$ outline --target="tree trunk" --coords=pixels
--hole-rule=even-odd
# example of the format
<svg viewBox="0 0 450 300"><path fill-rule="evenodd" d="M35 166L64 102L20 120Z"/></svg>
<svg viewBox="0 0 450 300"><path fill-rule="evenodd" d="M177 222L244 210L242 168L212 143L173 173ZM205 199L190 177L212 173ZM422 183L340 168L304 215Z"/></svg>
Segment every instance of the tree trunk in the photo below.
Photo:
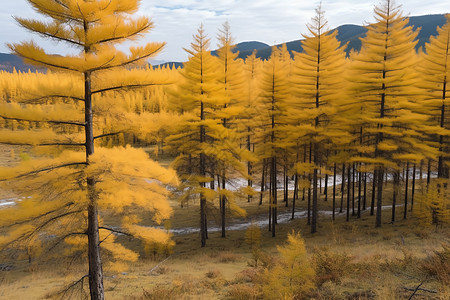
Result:
<svg viewBox="0 0 450 300"><path fill-rule="evenodd" d="M263 159L262 171L261 188L260 198L259 205L262 205L263 201L263 195L265 184L265 179L266 173L265 175L266 169L266 159Z"/></svg>
<svg viewBox="0 0 450 300"><path fill-rule="evenodd" d="M341 194L340 207L340 211L338 212L342 213L343 211L343 205L345 189L345 162L342 166L342 173L341 182L342 180L341 187Z"/></svg>
<svg viewBox="0 0 450 300"><path fill-rule="evenodd" d="M311 229L311 233L315 233L317 230L318 204L318 188L317 184L318 178L318 171L317 167L318 163L318 147L317 143L314 143L314 161L313 182L313 191L312 212L312 218Z"/></svg>
<svg viewBox="0 0 450 300"><path fill-rule="evenodd" d="M413 167L413 173L412 182L411 199L411 212L413 211L414 197L415 193L415 189L416 173L416 164L414 164Z"/></svg>
<svg viewBox="0 0 450 300"><path fill-rule="evenodd" d="M102 263L100 251L98 213L97 194L95 188L95 178L87 176L88 209L88 222L87 226L88 246L89 276L89 283L90 295L92 300L104 300L104 295L103 276ZM90 162L90 157L94 152L93 123L92 95L91 90L91 73L84 73L85 93L85 139L86 161L88 165ZM89 49L85 49L85 53L89 53ZM87 31L87 24L85 24L85 31Z"/></svg>
<svg viewBox="0 0 450 300"><path fill-rule="evenodd" d="M393 190L393 196L392 211L391 222L393 223L395 222L396 212L396 203L399 187L400 180L399 179L400 175L398 171L394 171L393 177L394 175Z"/></svg>
<svg viewBox="0 0 450 300"><path fill-rule="evenodd" d="M403 218L405 219L407 218L407 214L408 198L409 179L409 162L407 162L406 169L405 186L405 195L404 210L404 214Z"/></svg>
<svg viewBox="0 0 450 300"><path fill-rule="evenodd" d="M332 206L332 218L333 222L335 220L335 216L336 200L336 167L336 163L334 163L333 174L333 189Z"/></svg>
<svg viewBox="0 0 450 300"><path fill-rule="evenodd" d="M247 164L247 169L249 178L248 181L248 187L252 188L252 178L251 180L252 172L252 165L250 161L248 161ZM247 141L247 149L250 153L251 149L251 140L250 135L251 129L248 125L247 132L248 130ZM248 202L251 202L252 196L253 195L248 195Z"/></svg>
<svg viewBox="0 0 450 300"><path fill-rule="evenodd" d="M377 170L378 179L377 180L377 203L376 222L376 227L381 227L382 221L381 217L382 211L382 199L383 185L384 173L384 169L385 168L381 167Z"/></svg>
<svg viewBox="0 0 450 300"><path fill-rule="evenodd" d="M367 172L364 172L364 182L363 199L364 199L363 202L363 208L364 212L366 210L367 188Z"/></svg>
<svg viewBox="0 0 450 300"><path fill-rule="evenodd" d="M221 198L221 228L221 237L224 238L226 237L226 200L227 200L225 195L222 195ZM226 183L225 174L222 178L222 189L225 190L226 188Z"/></svg>
<svg viewBox="0 0 450 300"><path fill-rule="evenodd" d="M361 216L361 187L362 183L361 172L358 172L358 202L357 213L357 217L360 218Z"/></svg>
<svg viewBox="0 0 450 300"><path fill-rule="evenodd" d="M373 173L372 186L371 203L371 208L370 215L373 216L375 212L374 211L375 204L376 190L376 183L378 175L377 174L377 170L374 170Z"/></svg>
<svg viewBox="0 0 450 300"><path fill-rule="evenodd" d="M348 223L350 216L350 208L351 190L351 167L349 164L348 168L347 173L348 178L347 191L346 216L346 220Z"/></svg>
<svg viewBox="0 0 450 300"><path fill-rule="evenodd" d="M352 216L354 216L356 215L355 208L355 173L356 169L355 167L355 163L353 163L352 170Z"/></svg>

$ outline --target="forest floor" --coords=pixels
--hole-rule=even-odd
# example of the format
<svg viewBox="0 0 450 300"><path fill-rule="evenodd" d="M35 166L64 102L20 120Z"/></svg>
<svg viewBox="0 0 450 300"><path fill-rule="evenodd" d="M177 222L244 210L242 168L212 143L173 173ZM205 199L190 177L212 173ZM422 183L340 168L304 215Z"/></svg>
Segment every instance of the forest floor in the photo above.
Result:
<svg viewBox="0 0 450 300"><path fill-rule="evenodd" d="M397 207L397 221L391 224L391 209L383 210L383 225L375 229L375 217L370 215L370 207L358 218L350 213L349 223L345 219L345 213L337 214L335 222L330 219L331 201L323 202L323 195L318 210L328 212L319 215L317 233L311 234L305 216L281 222L276 227L276 237L272 237L265 220L268 214L268 207L265 200L262 206L257 204L258 198L249 203L245 198L238 202L247 212L247 217L230 217L228 224L247 224L236 230L227 230L225 239L217 229L209 233L206 247L201 249L198 228L198 200L182 208L175 200L171 200L175 215L164 226L172 229L191 228L193 233L182 233L175 231L173 238L175 245L172 249L163 252L150 249L144 251L141 244L124 236L117 237L122 244L142 254L138 261L130 264L126 270L114 271L105 265L104 269L105 299L262 299L261 278L265 265L269 265L278 256L277 245L285 245L287 234L293 231L300 233L304 240L309 257L316 260L316 278L317 288L304 298L311 299L409 299L414 294L411 299L450 299L450 227L423 227L408 211L406 220L403 219L403 207ZM6 261L0 261L0 299L48 299L83 276L88 268L80 257L71 260L35 261L14 265ZM255 255L246 239L246 229L253 221L262 226L260 252ZM57 294L56 299L84 299L80 293L87 290L87 279L68 291L65 295ZM212 206L208 212L210 229L218 228L219 211ZM291 208L285 208L280 200L279 215L288 215ZM307 201L298 200L297 205L299 212L305 211ZM391 200L387 197L384 205L391 205ZM149 217L143 224L153 225ZM388 184L386 194L393 190ZM0 199L12 195L0 194ZM16 162L13 156L9 163ZM105 217L105 222L114 221ZM255 267L255 257L259 263Z"/></svg>

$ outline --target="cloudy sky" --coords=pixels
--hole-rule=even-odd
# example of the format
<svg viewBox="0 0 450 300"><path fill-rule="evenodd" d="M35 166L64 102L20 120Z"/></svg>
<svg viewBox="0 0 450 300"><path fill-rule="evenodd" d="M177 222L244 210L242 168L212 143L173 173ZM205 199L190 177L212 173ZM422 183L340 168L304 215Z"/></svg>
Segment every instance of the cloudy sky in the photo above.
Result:
<svg viewBox="0 0 450 300"><path fill-rule="evenodd" d="M167 45L163 52L155 59L167 61L185 61L188 55L181 49L189 46L192 36L202 22L205 26L207 33L212 39L212 48L216 46L215 36L222 23L228 20L231 26L231 30L236 42L249 41L260 41L269 44L287 42L301 38L301 34L306 32L306 25L314 15L314 9L321 1L293 0L142 0L140 10L138 14L151 16L155 24L155 29L141 40L158 41L166 41ZM39 18L40 16L31 9L25 0L1 0L0 19L0 52L9 52L4 43L34 39L44 47L48 49L53 49L55 53L63 54L74 50L68 49L63 45L58 45L53 42L44 42L18 26L11 16L15 16ZM373 21L373 7L383 0L322 0L322 6L331 29L343 24L354 24L361 25ZM402 9L405 15L441 14L450 12L450 8L447 1L439 0L397 0L397 4L402 4Z"/></svg>

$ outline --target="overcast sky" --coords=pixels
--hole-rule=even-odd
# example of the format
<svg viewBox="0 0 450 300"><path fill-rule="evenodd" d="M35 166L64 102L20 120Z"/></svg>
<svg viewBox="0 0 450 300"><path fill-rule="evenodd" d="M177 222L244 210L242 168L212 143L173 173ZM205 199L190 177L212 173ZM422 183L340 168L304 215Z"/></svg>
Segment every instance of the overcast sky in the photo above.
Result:
<svg viewBox="0 0 450 300"><path fill-rule="evenodd" d="M144 40L153 41L166 41L167 45L162 53L154 59L168 61L183 61L187 59L187 55L181 48L188 47L199 25L203 23L209 36L212 40L212 48L216 47L216 34L222 23L228 20L231 26L231 31L237 42L248 41L260 41L271 45L284 42L300 39L302 33L306 33L306 25L314 15L314 10L321 1L293 0L142 0L140 10L138 14L151 16L156 28L139 42L144 44ZM31 8L26 0L0 0L0 52L9 52L4 43L15 42L33 39L39 43L45 48L52 49L54 53L63 54L73 50L67 49L66 45L58 45L53 42L43 42L16 24L12 16L40 18ZM373 7L378 4L381 0L322 0L322 6L331 29L343 24L352 24L363 25L373 21ZM397 0L397 4L401 4L404 15L414 16L428 14L440 14L450 12L448 0Z"/></svg>

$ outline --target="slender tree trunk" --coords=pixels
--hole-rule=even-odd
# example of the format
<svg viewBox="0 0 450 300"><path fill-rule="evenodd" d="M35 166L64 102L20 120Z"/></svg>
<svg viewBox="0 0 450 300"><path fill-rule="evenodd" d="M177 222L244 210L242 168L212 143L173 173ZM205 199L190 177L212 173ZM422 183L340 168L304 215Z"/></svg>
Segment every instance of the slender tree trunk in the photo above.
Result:
<svg viewBox="0 0 450 300"><path fill-rule="evenodd" d="M393 190L393 196L392 211L391 222L393 223L395 222L396 214L396 202L399 189L399 179L400 175L398 171L394 171L393 177L394 175Z"/></svg>
<svg viewBox="0 0 450 300"><path fill-rule="evenodd" d="M275 228L277 221L277 180L276 175L277 177L276 157L272 157L272 171L271 169L272 177L272 198L273 202L272 211L272 237L275 237Z"/></svg>
<svg viewBox="0 0 450 300"><path fill-rule="evenodd" d="M382 202L383 186L384 172L384 168L380 167L377 171L378 178L377 183L377 203L376 222L376 227L381 227L382 219L381 220L382 208Z"/></svg>
<svg viewBox="0 0 450 300"><path fill-rule="evenodd" d="M374 170L373 173L372 186L371 203L371 208L370 215L373 216L375 212L374 211L375 204L376 190L376 182L378 177L377 172L377 170Z"/></svg>
<svg viewBox="0 0 450 300"><path fill-rule="evenodd" d="M412 186L411 195L411 213L413 210L414 199L415 191L416 174L416 163L414 163L413 168Z"/></svg>
<svg viewBox="0 0 450 300"><path fill-rule="evenodd" d="M248 187L250 187L251 188L253 184L252 181L251 177L252 175L252 164L249 160L247 163L247 170L249 178L248 181ZM251 129L249 126L247 130L248 131L247 140L247 150L250 151L251 151L251 142L250 133ZM248 202L250 202L252 198L252 195L248 195Z"/></svg>
<svg viewBox="0 0 450 300"><path fill-rule="evenodd" d="M409 162L407 162L406 169L405 186L405 194L404 211L404 219L408 218L407 217L407 214L408 198L409 179Z"/></svg>
<svg viewBox="0 0 450 300"><path fill-rule="evenodd" d="M312 180L310 172L308 175L309 186L308 191L308 195L307 212L307 225L311 225L311 178ZM313 162L312 161L312 143L310 143L309 159L309 163Z"/></svg>
<svg viewBox="0 0 450 300"><path fill-rule="evenodd" d="M363 195L363 209L365 212L366 208L366 201L367 197L366 199L367 193L367 172L364 172L364 178Z"/></svg>
<svg viewBox="0 0 450 300"><path fill-rule="evenodd" d="M222 195L221 198L221 237L224 238L226 237L226 200L227 200L225 195ZM226 182L225 173L222 177L222 189L225 190L226 188Z"/></svg>
<svg viewBox="0 0 450 300"><path fill-rule="evenodd" d="M104 300L104 295L103 277L102 262L100 252L98 213L97 193L95 186L95 178L88 176L87 179L88 207L88 222L87 226L88 246L89 276L89 286L91 299L96 300ZM85 93L85 139L86 161L88 165L90 162L90 157L94 152L93 123L93 118L91 80L91 74L87 72L88 73L84 73ZM88 31L88 25L85 23L85 31ZM85 50L86 53L90 52L87 47Z"/></svg>
<svg viewBox="0 0 450 300"><path fill-rule="evenodd" d="M343 205L345 189L345 162L342 166L342 173L341 194L340 207L340 211L338 212L342 213L343 211Z"/></svg>
<svg viewBox="0 0 450 300"><path fill-rule="evenodd" d="M333 222L335 220L335 216L336 200L336 167L336 163L334 163L333 172L333 189L332 206L332 218Z"/></svg>
<svg viewBox="0 0 450 300"><path fill-rule="evenodd" d="M266 159L263 159L262 172L261 187L260 200L259 205L262 205L263 201L263 194L265 185L266 167Z"/></svg>
<svg viewBox="0 0 450 300"><path fill-rule="evenodd" d="M348 168L347 173L348 178L347 191L346 216L346 220L348 223L350 216L350 208L351 190L351 167L349 164Z"/></svg>
<svg viewBox="0 0 450 300"><path fill-rule="evenodd" d="M313 182L313 191L312 212L312 218L311 229L311 233L315 233L317 230L318 204L318 191L317 187L318 175L318 171L317 167L318 163L318 144L314 142L314 161Z"/></svg>
<svg viewBox="0 0 450 300"><path fill-rule="evenodd" d="M295 208L296 200L298 197L298 175L296 172L294 182L294 192L292 200L292 214L291 218L293 221L295 214Z"/></svg>
<svg viewBox="0 0 450 300"><path fill-rule="evenodd" d="M426 187L428 192L429 183L430 185L431 175L431 161L429 158L428 162L427 175L427 185Z"/></svg>
<svg viewBox="0 0 450 300"><path fill-rule="evenodd" d="M353 163L352 170L352 216L354 216L356 215L355 208L355 173L356 169L355 167L355 163Z"/></svg>
<svg viewBox="0 0 450 300"><path fill-rule="evenodd" d="M358 202L357 213L357 217L360 218L361 216L361 187L362 183L361 172L358 172Z"/></svg>

